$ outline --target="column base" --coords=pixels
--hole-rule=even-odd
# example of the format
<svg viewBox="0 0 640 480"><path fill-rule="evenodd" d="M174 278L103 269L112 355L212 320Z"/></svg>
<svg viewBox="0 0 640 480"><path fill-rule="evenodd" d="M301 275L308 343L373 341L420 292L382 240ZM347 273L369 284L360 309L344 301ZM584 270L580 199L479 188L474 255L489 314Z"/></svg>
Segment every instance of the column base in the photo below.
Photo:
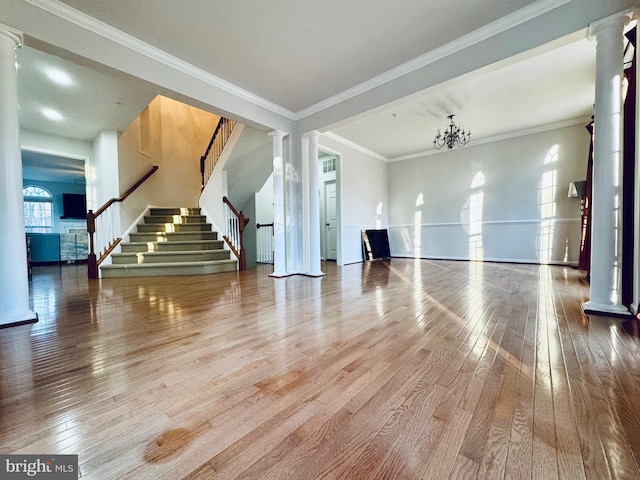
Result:
<svg viewBox="0 0 640 480"><path fill-rule="evenodd" d="M601 304L594 302L589 301L583 304L583 308L585 313L589 314L609 316L622 316L624 317L631 316L631 314L627 308L621 305Z"/></svg>
<svg viewBox="0 0 640 480"><path fill-rule="evenodd" d="M282 278L290 276L290 274L286 272L283 272L275 271L268 276L276 278Z"/></svg>
<svg viewBox="0 0 640 480"><path fill-rule="evenodd" d="M320 270L316 270L318 271L313 271L307 272L304 274L305 276L314 277L321 277L325 275L325 273Z"/></svg>
<svg viewBox="0 0 640 480"><path fill-rule="evenodd" d="M38 314L30 310L23 314L7 316L0 316L0 329L18 326L28 324L32 324L38 322Z"/></svg>

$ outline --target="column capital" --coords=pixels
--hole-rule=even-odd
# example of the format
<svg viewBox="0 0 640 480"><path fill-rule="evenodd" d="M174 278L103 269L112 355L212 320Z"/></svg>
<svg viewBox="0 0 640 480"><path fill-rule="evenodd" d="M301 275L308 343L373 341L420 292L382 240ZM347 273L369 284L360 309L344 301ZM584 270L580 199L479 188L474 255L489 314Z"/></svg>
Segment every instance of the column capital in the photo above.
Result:
<svg viewBox="0 0 640 480"><path fill-rule="evenodd" d="M615 32L619 31L621 35L624 28L632 19L636 17L636 12L632 10L630 11L626 10L610 16L609 16L594 22L589 25L588 36L591 40L597 39L599 35L608 30Z"/></svg>
<svg viewBox="0 0 640 480"><path fill-rule="evenodd" d="M270 132L269 131L268 135L275 138L284 139L284 137L288 136L288 133L278 130L274 130Z"/></svg>
<svg viewBox="0 0 640 480"><path fill-rule="evenodd" d="M322 133L316 130L312 130L303 134L303 136L309 138L313 138L318 139L322 134Z"/></svg>
<svg viewBox="0 0 640 480"><path fill-rule="evenodd" d="M23 42L23 36L22 32L1 23L0 24L0 37L4 37L9 39L15 43L15 47L18 48L22 46Z"/></svg>

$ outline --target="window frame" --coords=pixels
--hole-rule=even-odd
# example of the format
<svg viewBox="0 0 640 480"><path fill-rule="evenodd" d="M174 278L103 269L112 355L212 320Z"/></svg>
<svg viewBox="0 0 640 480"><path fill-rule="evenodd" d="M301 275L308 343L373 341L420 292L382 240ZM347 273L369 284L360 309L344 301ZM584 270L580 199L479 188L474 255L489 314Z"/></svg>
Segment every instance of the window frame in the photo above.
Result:
<svg viewBox="0 0 640 480"><path fill-rule="evenodd" d="M54 225L54 198L49 190L39 185L32 184L23 186L23 212L25 224L25 232L30 233L53 233ZM26 211L28 203L45 203L50 205L49 218L49 225L41 224L37 224L33 225L27 224L27 218ZM47 195L31 195L26 192L30 189L37 189Z"/></svg>

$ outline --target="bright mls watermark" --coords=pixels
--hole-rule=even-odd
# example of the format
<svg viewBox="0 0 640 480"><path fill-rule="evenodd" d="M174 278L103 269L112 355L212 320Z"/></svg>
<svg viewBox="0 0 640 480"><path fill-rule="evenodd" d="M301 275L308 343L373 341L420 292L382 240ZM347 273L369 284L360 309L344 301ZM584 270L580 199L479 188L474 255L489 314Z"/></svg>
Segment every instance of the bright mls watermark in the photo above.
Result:
<svg viewBox="0 0 640 480"><path fill-rule="evenodd" d="M39 479L58 480L75 480L79 478L78 463L78 455L0 455L0 479L5 480Z"/></svg>

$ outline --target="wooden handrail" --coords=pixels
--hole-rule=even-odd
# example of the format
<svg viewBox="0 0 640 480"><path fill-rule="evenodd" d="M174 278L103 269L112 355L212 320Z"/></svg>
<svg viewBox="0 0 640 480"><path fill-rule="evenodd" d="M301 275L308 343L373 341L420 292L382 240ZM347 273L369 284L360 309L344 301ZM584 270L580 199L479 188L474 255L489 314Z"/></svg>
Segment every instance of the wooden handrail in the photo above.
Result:
<svg viewBox="0 0 640 480"><path fill-rule="evenodd" d="M226 196L223 196L223 202L228 205L231 210L237 218L240 218L240 216L243 216L242 213L237 210Z"/></svg>
<svg viewBox="0 0 640 480"><path fill-rule="evenodd" d="M94 235L96 231L96 219L112 205L115 203L122 202L138 188L152 175L158 170L159 166L153 166L148 172L123 194L119 197L110 199L96 211L89 210L87 214L87 231L89 235L88 273L90 279L98 279L98 266L118 244L122 238L118 238L108 245L105 253L101 255L99 260L96 256L94 241Z"/></svg>
<svg viewBox="0 0 640 480"><path fill-rule="evenodd" d="M201 186L201 190L204 190L205 185L222 152L227 141L236 124L235 121L221 116L204 153L200 158ZM209 158L212 149L214 148L213 157ZM217 143L218 137L220 139Z"/></svg>
<svg viewBox="0 0 640 480"><path fill-rule="evenodd" d="M152 168L139 180L121 196L117 198L113 198L109 200L93 214L95 219L102 213L110 206L114 203L123 201L135 191L139 187L154 173L158 170L159 166L152 166Z"/></svg>
<svg viewBox="0 0 640 480"><path fill-rule="evenodd" d="M236 209L226 196L224 196L223 201L229 208L238 220L239 241L240 245L238 246L233 244L227 236L223 236L223 238L229 246L238 259L239 261L239 270L246 270L246 252L245 252L243 236L246 225L250 222L250 219L244 216L243 212Z"/></svg>
<svg viewBox="0 0 640 480"><path fill-rule="evenodd" d="M204 153L201 157L201 171L204 175L204 162L209 154L211 149L220 129L221 129L224 122L224 117L220 117L219 121L213 133L209 143Z"/></svg>

